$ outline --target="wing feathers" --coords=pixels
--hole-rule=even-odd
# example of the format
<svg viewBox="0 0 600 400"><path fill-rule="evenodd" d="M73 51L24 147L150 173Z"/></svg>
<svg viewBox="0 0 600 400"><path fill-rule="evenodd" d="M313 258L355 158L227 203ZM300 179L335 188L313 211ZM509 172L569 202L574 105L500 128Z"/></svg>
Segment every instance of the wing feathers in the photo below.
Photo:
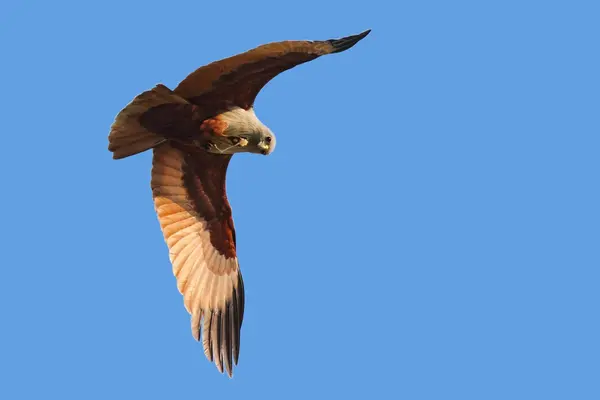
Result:
<svg viewBox="0 0 600 400"><path fill-rule="evenodd" d="M222 327L221 331L223 332L223 343L222 345L223 361L226 371L231 375L229 372L232 371L232 348L231 337L230 308L230 301L228 301L224 308L224 314L222 318Z"/></svg>
<svg viewBox="0 0 600 400"><path fill-rule="evenodd" d="M241 321L239 310L238 297L234 289L231 303L229 306L231 315L230 315L232 352L233 360L236 365L238 363L239 349L239 338L240 326L239 321Z"/></svg>
<svg viewBox="0 0 600 400"><path fill-rule="evenodd" d="M212 343L212 350L214 361L219 372L223 373L222 359L221 354L221 333L220 314L214 311L213 311L211 315Z"/></svg>
<svg viewBox="0 0 600 400"><path fill-rule="evenodd" d="M338 39L332 39L327 41L331 46L333 50L330 52L335 53L344 51L352 47L361 40L369 34L371 30L369 29L359 34L350 36L344 38Z"/></svg>
<svg viewBox="0 0 600 400"><path fill-rule="evenodd" d="M108 149L113 153L113 158L118 159L127 157L147 150L159 144L164 142L164 138L152 130L149 130L141 124L140 119L151 108L167 104L178 103L188 103L185 100L163 85L158 85L154 88L144 92L137 96L124 108L118 113L111 127L109 135L109 145Z"/></svg>
<svg viewBox="0 0 600 400"><path fill-rule="evenodd" d="M157 214L169 252L178 289L183 296L185 309L191 314L190 325L194 339L199 341L201 337L204 351L207 358L215 363L218 370L232 376L233 366L238 361L240 332L243 315L243 286L235 252L225 245L233 234L233 224L230 218L231 213L224 190L224 179L227 162L202 160L204 153L191 155L169 143L162 144L154 149L152 177L152 189ZM229 249L225 253L219 249ZM232 230L228 232L225 227Z"/></svg>
<svg viewBox="0 0 600 400"><path fill-rule="evenodd" d="M198 341L200 340L200 325L202 314L201 310L198 312L194 312L192 313L191 322L191 326L192 334L195 340Z"/></svg>
<svg viewBox="0 0 600 400"><path fill-rule="evenodd" d="M212 345L211 328L212 313L208 312L209 313L204 313L204 319L202 335L203 339L203 347L205 355L209 361L213 361Z"/></svg>
<svg viewBox="0 0 600 400"><path fill-rule="evenodd" d="M243 108L248 108L252 106L257 95L264 85L280 73L301 64L315 59L323 55L342 52L350 48L370 33L370 29L360 34L338 39L332 39L324 41L284 41L265 44L245 52L201 67L187 76L177 87L174 92L196 104L205 107L213 107L217 109L223 109L232 103Z"/></svg>

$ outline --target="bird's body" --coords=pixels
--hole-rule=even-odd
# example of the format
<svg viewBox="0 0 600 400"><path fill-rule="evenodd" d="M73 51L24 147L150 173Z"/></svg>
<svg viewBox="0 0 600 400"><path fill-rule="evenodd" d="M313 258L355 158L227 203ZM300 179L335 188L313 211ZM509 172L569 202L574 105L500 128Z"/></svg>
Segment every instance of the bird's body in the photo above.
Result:
<svg viewBox="0 0 600 400"><path fill-rule="evenodd" d="M184 299L184 304L191 317L192 335L197 340L202 339L205 354L222 373L224 368L231 376L239 355L240 333L244 310L244 288L237 258L235 229L225 187L227 167L234 153L245 152L268 155L274 150L276 141L273 132L256 117L253 106L255 97L263 86L276 75L299 64L312 60L322 55L344 51L351 47L370 32L335 40L310 42L306 41L289 41L268 44L238 55L206 65L188 76L173 91L162 84L139 95L118 114L109 134L109 148L115 159L124 158L150 149L154 151L151 184L155 207L167 246L178 288Z"/></svg>

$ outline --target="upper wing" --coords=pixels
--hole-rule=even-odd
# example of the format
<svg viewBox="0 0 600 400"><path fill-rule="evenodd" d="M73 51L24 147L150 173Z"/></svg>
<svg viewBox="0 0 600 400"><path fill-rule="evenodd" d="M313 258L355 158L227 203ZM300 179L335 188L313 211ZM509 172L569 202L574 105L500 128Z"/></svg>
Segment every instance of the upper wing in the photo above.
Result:
<svg viewBox="0 0 600 400"><path fill-rule="evenodd" d="M230 207L225 192L225 175L231 156L214 155L203 152L191 153L171 141L154 148L151 186L157 214L167 244L178 288L184 298L185 307L191 315L192 334L197 341L200 336L200 323L203 318L202 332L204 352L209 360L214 361L219 371L223 373L223 363L229 375L232 377L233 363L237 364L239 352L240 332L244 309L244 288L236 254L235 235Z"/></svg>
<svg viewBox="0 0 600 400"><path fill-rule="evenodd" d="M368 34L370 29L360 34L339 39L333 39L325 41L286 41L267 44L237 55L209 64L198 69L186 77L174 91L179 95L199 105L209 105L225 108L231 105L235 105L247 109L252 105L257 95L267 82L280 73L295 66L327 54L340 52L349 49Z"/></svg>

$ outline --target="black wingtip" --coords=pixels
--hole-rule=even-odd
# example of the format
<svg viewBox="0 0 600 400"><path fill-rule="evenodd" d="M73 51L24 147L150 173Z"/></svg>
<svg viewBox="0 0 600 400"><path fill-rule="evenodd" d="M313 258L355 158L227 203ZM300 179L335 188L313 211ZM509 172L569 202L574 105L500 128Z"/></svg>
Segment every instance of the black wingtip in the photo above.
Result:
<svg viewBox="0 0 600 400"><path fill-rule="evenodd" d="M368 35L371 31L371 28L359 34L350 36L339 39L331 39L327 41L333 48L332 53L342 52L354 46L358 42Z"/></svg>

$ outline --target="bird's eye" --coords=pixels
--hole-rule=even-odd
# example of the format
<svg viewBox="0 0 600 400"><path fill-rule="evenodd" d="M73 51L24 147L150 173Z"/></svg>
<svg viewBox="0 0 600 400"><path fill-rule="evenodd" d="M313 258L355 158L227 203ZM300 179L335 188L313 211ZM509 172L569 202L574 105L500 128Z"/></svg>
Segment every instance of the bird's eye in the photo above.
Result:
<svg viewBox="0 0 600 400"><path fill-rule="evenodd" d="M270 143L272 140L272 138L268 136L267 136L265 140L267 142L265 143Z"/></svg>

